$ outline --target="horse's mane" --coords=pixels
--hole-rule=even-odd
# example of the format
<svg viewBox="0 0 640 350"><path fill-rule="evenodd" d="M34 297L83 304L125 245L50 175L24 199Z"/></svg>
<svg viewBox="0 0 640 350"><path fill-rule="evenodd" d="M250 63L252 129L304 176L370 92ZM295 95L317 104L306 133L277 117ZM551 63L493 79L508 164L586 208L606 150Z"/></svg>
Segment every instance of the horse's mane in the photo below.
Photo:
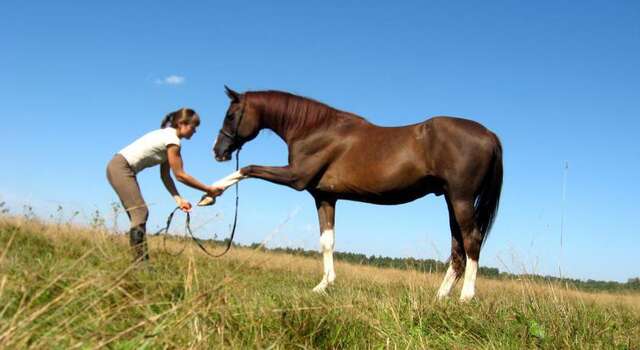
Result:
<svg viewBox="0 0 640 350"><path fill-rule="evenodd" d="M250 101L255 102L261 106L263 115L267 116L275 124L270 127L289 132L303 133L320 128L330 126L346 118L355 118L364 121L365 119L354 114L336 109L325 104L312 99L280 91L269 90L265 91L254 91L246 92L246 96Z"/></svg>

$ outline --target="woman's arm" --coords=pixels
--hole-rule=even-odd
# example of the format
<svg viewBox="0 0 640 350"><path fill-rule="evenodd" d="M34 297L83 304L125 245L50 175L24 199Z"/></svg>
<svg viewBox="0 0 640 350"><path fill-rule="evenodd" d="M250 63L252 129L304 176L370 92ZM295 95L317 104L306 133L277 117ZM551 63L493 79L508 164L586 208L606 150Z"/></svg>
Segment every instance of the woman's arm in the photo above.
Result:
<svg viewBox="0 0 640 350"><path fill-rule="evenodd" d="M161 178L164 185L168 191L172 196L176 202L182 209L187 211L191 209L191 204L187 201L182 198L178 192L174 182L170 175L169 170L170 168L167 161L161 164L160 170Z"/></svg>
<svg viewBox="0 0 640 350"><path fill-rule="evenodd" d="M167 149L168 157L168 164L177 180L188 186L202 191L214 197L220 195L223 191L219 188L206 185L202 183L184 171L183 166L183 161L180 152L180 147L176 145L169 145ZM170 192L172 191L168 188Z"/></svg>

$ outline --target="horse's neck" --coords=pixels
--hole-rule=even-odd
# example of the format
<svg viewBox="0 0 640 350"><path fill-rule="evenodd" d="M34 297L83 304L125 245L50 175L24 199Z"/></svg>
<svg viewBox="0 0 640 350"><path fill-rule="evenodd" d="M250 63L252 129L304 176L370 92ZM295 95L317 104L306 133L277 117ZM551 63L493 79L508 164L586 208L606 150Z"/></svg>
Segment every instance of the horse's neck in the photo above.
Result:
<svg viewBox="0 0 640 350"><path fill-rule="evenodd" d="M281 119L287 117L281 117L269 115L263 115L261 119L262 119L262 124L261 129L268 129L272 131L280 137L284 141L288 144L291 138L290 132L288 136L288 131L286 127L286 122Z"/></svg>
<svg viewBox="0 0 640 350"><path fill-rule="evenodd" d="M324 130L335 126L336 124L351 121L359 123L366 122L363 118L350 113L331 109L331 113L326 115L326 119L322 118L318 121L318 119L309 121L305 116L291 115L283 113L278 113L275 115L268 114L264 112L261 118L262 129L270 129L279 136L287 143L297 139L310 136L317 130ZM264 111L265 108L257 108ZM302 122L299 118L303 118Z"/></svg>
<svg viewBox="0 0 640 350"><path fill-rule="evenodd" d="M271 130L287 143L289 143L303 135L305 136L309 135L311 130L305 129L303 125L298 125L300 116L295 116L284 114L278 115L263 115L262 120L262 128Z"/></svg>

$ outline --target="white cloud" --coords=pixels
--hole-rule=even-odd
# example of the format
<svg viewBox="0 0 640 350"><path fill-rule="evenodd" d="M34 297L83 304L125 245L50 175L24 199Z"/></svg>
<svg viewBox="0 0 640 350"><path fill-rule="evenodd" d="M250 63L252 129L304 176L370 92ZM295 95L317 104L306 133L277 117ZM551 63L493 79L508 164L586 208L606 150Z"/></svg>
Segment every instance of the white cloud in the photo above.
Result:
<svg viewBox="0 0 640 350"><path fill-rule="evenodd" d="M186 80L184 77L176 75L171 75L161 79L156 79L155 83L159 85L165 85L163 84L170 85L179 85L184 84Z"/></svg>

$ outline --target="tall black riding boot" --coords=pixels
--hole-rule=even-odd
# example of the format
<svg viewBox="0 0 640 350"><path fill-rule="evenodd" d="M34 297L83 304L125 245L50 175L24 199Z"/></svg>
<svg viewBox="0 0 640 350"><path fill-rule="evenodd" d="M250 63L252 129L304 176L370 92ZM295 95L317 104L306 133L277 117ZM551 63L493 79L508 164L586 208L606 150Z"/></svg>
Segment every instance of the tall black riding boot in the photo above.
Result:
<svg viewBox="0 0 640 350"><path fill-rule="evenodd" d="M146 237L146 230L145 225L139 225L129 230L130 240L130 246L132 247L134 258L134 262L138 262L145 261L149 260L148 250L147 246Z"/></svg>

